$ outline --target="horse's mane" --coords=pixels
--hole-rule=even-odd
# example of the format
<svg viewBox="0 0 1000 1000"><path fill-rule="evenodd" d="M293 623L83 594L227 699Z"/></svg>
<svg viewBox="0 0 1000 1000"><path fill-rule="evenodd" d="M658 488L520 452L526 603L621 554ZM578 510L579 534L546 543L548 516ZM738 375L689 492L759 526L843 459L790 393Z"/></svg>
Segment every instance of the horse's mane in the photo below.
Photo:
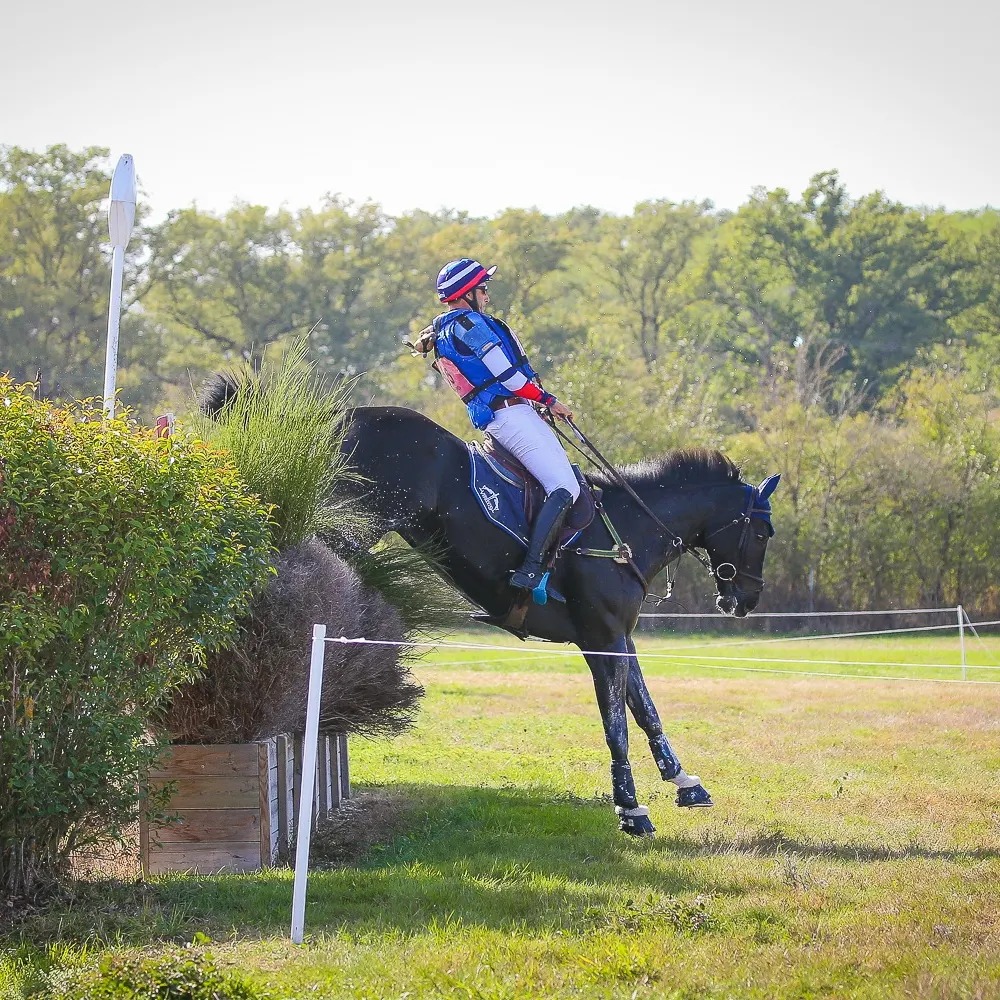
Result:
<svg viewBox="0 0 1000 1000"><path fill-rule="evenodd" d="M731 481L736 482L740 480L740 469L733 461L717 450L694 448L673 451L658 459L646 460L632 465L617 467L623 478L634 488L662 485L667 486L690 485ZM613 486L617 484L608 473L601 471L588 473L588 477L601 487Z"/></svg>

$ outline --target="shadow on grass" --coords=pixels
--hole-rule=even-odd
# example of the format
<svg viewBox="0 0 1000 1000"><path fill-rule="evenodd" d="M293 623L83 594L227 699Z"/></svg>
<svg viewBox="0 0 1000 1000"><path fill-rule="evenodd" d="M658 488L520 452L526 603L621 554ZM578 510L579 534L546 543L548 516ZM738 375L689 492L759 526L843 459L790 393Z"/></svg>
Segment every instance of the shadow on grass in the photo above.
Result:
<svg viewBox="0 0 1000 1000"><path fill-rule="evenodd" d="M896 849L798 841L775 831L724 834L692 824L691 834L666 833L653 840L636 840L619 833L610 802L553 796L527 790L415 785L394 788L390 795L402 804L390 829L364 831L365 853L360 860L314 851L307 898L306 933L416 933L436 927L470 925L532 933L614 927L626 934L644 922L675 921L677 897L739 896L758 888L748 882L713 876L691 859L730 854L745 857L787 854L838 861L882 862L910 858L953 861L998 858L997 851L943 851L915 845ZM276 869L247 875L169 876L141 886L99 885L82 890L72 904L56 904L23 922L15 939L51 943L56 940L90 945L188 941L199 931L217 939L288 935L293 878L290 869ZM357 823L365 823L364 808L357 810ZM324 848L322 830L313 847Z"/></svg>

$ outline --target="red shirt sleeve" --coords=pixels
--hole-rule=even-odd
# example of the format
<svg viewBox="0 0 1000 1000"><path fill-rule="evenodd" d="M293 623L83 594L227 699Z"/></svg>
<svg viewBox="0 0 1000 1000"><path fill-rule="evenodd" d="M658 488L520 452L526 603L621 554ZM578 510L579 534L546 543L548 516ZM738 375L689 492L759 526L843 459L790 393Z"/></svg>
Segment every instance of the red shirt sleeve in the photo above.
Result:
<svg viewBox="0 0 1000 1000"><path fill-rule="evenodd" d="M550 406L556 401L556 397L540 388L533 382L527 382L519 389L512 391L513 395L530 400L534 402L538 402L546 406Z"/></svg>

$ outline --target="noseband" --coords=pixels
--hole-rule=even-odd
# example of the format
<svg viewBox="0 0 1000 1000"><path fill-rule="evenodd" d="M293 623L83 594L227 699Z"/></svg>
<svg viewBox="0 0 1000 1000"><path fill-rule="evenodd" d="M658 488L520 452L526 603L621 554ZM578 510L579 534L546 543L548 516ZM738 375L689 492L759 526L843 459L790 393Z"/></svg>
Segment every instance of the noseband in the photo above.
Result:
<svg viewBox="0 0 1000 1000"><path fill-rule="evenodd" d="M731 562L721 563L712 570L713 575L723 582L733 582L738 576L757 584L757 593L765 587L763 577L749 572L746 568L746 551L749 544L752 518L756 516L760 517L767 523L769 534L773 536L774 530L770 521L771 511L768 501L760 501L758 489L748 484L744 484L747 498L745 507L742 514L704 537L706 543L713 537L737 525L742 526L737 552L738 566Z"/></svg>

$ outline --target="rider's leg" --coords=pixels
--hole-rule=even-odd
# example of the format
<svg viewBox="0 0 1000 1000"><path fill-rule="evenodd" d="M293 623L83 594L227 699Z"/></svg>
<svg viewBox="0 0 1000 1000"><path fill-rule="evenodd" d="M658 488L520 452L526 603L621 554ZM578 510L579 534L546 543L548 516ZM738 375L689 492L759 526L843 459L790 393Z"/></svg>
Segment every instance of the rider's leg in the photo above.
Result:
<svg viewBox="0 0 1000 1000"><path fill-rule="evenodd" d="M560 488L568 490L575 500L581 489L568 458L558 438L552 429L531 404L520 404L499 409L485 431L517 458L541 485L547 496Z"/></svg>
<svg viewBox="0 0 1000 1000"><path fill-rule="evenodd" d="M535 517L524 562L511 578L512 586L533 590L540 581L548 554L557 542L566 516L580 492L580 487L569 461L557 437L549 426L529 404L502 408L488 427L489 434L520 461L545 489L546 499L541 509Z"/></svg>
<svg viewBox="0 0 1000 1000"><path fill-rule="evenodd" d="M510 579L510 586L531 590L538 586L544 571L543 567L552 548L557 544L564 521L574 502L572 494L567 489L559 488L546 497L545 501L533 522L527 550L522 566L513 572Z"/></svg>

